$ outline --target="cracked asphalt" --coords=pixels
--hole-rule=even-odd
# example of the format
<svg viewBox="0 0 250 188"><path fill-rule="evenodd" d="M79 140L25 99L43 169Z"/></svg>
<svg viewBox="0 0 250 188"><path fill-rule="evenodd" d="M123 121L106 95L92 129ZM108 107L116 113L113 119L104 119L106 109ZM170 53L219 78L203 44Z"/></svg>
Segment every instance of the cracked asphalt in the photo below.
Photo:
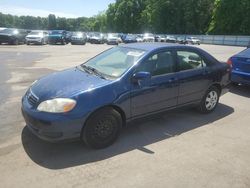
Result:
<svg viewBox="0 0 250 188"><path fill-rule="evenodd" d="M191 109L180 109L160 114L156 116L135 121L124 128L118 141L110 147L102 150L92 150L87 148L80 142L53 144L42 141L32 135L26 127L20 111L21 103L21 98L31 83L38 78L50 73L78 65L93 56L111 47L106 45L92 45L88 44L84 46L73 46L69 45L63 46L28 46L24 45L16 46L0 45L0 52L0 187L8 188L65 187L143 187L183 187L187 188L202 187L216 187L220 188L237 187L250 188L250 182L250 92L250 87L244 86L232 87L226 95L222 96L217 109L212 114L202 115ZM200 48L205 49L221 61L225 61L234 54L245 48L239 47L223 46L201 45Z"/></svg>

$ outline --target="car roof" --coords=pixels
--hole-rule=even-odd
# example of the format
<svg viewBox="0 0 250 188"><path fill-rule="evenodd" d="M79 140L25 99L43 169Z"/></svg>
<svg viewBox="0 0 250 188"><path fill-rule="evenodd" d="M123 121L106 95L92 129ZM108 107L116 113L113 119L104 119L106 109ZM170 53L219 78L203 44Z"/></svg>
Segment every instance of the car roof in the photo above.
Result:
<svg viewBox="0 0 250 188"><path fill-rule="evenodd" d="M245 57L249 58L250 56L250 48L248 48L235 55L233 56L238 57Z"/></svg>
<svg viewBox="0 0 250 188"><path fill-rule="evenodd" d="M163 48L180 47L184 47L191 48L188 46L186 46L178 44L164 43L159 43L156 42L152 43L135 43L127 44L119 45L123 47L124 47L137 49L147 51L152 51Z"/></svg>

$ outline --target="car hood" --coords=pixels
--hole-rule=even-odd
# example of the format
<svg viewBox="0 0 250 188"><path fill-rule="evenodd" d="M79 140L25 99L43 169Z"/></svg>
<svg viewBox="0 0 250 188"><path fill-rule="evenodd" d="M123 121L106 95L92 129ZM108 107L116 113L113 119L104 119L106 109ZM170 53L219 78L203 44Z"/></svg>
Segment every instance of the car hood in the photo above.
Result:
<svg viewBox="0 0 250 188"><path fill-rule="evenodd" d="M48 100L49 99L61 97L61 98L70 97L82 92L92 90L98 87L106 85L112 81L103 79L91 74L89 74L77 68L72 68L64 71L56 72L42 78L37 81L31 88L32 92L38 97L40 101Z"/></svg>
<svg viewBox="0 0 250 188"><path fill-rule="evenodd" d="M49 37L53 38L62 37L64 35L60 34L56 34L54 35L49 35Z"/></svg>
<svg viewBox="0 0 250 188"><path fill-rule="evenodd" d="M0 32L0 36L13 36L13 34L1 33Z"/></svg>
<svg viewBox="0 0 250 188"><path fill-rule="evenodd" d="M27 35L27 37L40 38L44 36L38 35Z"/></svg>

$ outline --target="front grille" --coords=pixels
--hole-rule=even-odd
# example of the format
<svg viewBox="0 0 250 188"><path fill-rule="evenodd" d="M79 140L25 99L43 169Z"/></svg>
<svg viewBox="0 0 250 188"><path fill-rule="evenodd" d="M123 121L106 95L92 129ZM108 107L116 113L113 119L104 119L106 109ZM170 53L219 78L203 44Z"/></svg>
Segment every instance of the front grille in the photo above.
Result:
<svg viewBox="0 0 250 188"><path fill-rule="evenodd" d="M27 98L29 103L33 106L37 104L39 100L39 98L33 94L31 90L30 89L27 93Z"/></svg>

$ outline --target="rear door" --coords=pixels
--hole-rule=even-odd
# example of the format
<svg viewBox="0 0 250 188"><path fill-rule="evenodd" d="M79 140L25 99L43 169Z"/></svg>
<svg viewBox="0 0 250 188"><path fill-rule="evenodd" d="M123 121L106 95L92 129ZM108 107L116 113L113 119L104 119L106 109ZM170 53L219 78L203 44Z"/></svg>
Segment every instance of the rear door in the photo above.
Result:
<svg viewBox="0 0 250 188"><path fill-rule="evenodd" d="M177 49L176 52L178 65L178 69L179 89L178 105L181 105L201 100L205 92L208 88L208 86L210 82L210 78L209 74L211 74L209 68L206 63L205 59L196 51L187 49Z"/></svg>

